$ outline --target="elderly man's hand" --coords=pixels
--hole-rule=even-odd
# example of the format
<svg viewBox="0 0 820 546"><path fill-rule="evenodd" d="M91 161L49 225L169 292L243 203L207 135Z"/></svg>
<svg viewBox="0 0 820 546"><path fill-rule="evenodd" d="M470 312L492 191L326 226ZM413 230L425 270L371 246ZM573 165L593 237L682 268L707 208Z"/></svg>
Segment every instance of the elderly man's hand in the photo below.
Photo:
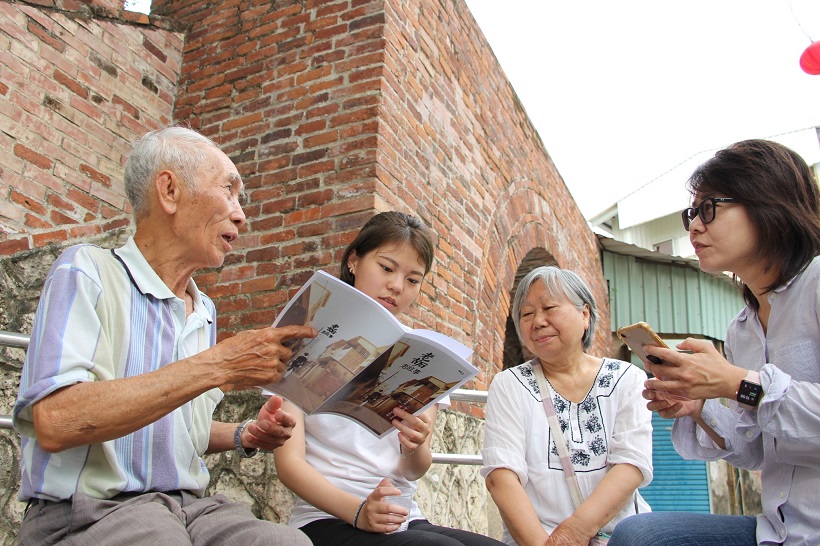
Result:
<svg viewBox="0 0 820 546"><path fill-rule="evenodd" d="M262 386L279 381L292 352L284 343L290 340L315 337L317 333L315 329L309 326L292 325L280 328L271 327L244 331L219 343L207 351L199 354L215 368L220 380L220 385L230 385L238 390Z"/></svg>
<svg viewBox="0 0 820 546"><path fill-rule="evenodd" d="M282 445L291 435L296 422L292 415L282 410L283 399L277 396L271 396L264 406L262 407L256 420L248 424L243 433L243 445L247 447L258 448L266 451L270 451Z"/></svg>

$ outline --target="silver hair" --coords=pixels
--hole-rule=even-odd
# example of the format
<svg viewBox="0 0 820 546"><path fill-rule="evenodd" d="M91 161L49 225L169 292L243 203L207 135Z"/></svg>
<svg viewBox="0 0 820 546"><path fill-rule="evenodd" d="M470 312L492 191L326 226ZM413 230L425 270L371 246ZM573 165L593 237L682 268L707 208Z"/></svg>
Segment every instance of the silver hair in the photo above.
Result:
<svg viewBox="0 0 820 546"><path fill-rule="evenodd" d="M188 128L173 126L147 133L136 141L124 168L124 181L126 194L132 206L134 216L137 217L147 211L149 191L158 173L164 169L173 170L189 188L196 189L196 173L206 158L208 147L218 148L212 140Z"/></svg>
<svg viewBox="0 0 820 546"><path fill-rule="evenodd" d="M575 305L579 310L583 310L585 304L589 309L589 327L585 330L582 340L583 350L587 351L591 347L598 318L597 307L593 296L587 284L575 272L553 266L541 266L530 271L521 281L516 291L512 305L511 314L519 340L523 343L520 325L521 308L533 284L538 280L542 281L550 294L554 297L562 296Z"/></svg>

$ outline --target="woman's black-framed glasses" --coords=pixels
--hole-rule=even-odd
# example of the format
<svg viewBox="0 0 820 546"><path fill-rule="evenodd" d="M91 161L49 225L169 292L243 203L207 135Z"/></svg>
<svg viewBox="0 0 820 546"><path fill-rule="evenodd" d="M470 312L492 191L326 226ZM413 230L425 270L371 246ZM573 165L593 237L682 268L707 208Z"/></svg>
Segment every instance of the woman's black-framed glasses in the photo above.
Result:
<svg viewBox="0 0 820 546"><path fill-rule="evenodd" d="M681 215L685 231L689 231L691 222L697 216L699 216L703 224L709 224L715 219L716 211L716 204L726 202L733 203L740 202L736 199L732 198L721 198L709 197L702 200L697 207L691 207L684 209Z"/></svg>

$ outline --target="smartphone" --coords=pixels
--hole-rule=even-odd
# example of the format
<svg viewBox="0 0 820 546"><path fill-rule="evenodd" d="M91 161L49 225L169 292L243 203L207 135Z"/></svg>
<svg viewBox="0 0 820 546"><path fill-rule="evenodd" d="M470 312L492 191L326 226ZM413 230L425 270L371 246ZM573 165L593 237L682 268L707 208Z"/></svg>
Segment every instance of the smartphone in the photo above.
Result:
<svg viewBox="0 0 820 546"><path fill-rule="evenodd" d="M647 355L643 349L643 345L651 345L664 348L668 348L664 341L657 335L647 323L641 322L617 329L617 335L630 349L635 354L645 363L662 364L663 361L651 355Z"/></svg>

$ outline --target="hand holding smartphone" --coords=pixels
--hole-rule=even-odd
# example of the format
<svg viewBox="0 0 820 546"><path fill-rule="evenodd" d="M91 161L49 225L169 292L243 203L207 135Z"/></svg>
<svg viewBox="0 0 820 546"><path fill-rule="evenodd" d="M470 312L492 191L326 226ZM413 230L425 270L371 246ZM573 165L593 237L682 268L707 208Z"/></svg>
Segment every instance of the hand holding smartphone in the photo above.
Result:
<svg viewBox="0 0 820 546"><path fill-rule="evenodd" d="M630 349L635 354L645 363L658 364L662 364L663 361L653 355L648 355L643 348L644 345L650 345L665 348L669 348L664 342L652 329L646 322L639 322L638 323L623 327L617 330L617 335Z"/></svg>

